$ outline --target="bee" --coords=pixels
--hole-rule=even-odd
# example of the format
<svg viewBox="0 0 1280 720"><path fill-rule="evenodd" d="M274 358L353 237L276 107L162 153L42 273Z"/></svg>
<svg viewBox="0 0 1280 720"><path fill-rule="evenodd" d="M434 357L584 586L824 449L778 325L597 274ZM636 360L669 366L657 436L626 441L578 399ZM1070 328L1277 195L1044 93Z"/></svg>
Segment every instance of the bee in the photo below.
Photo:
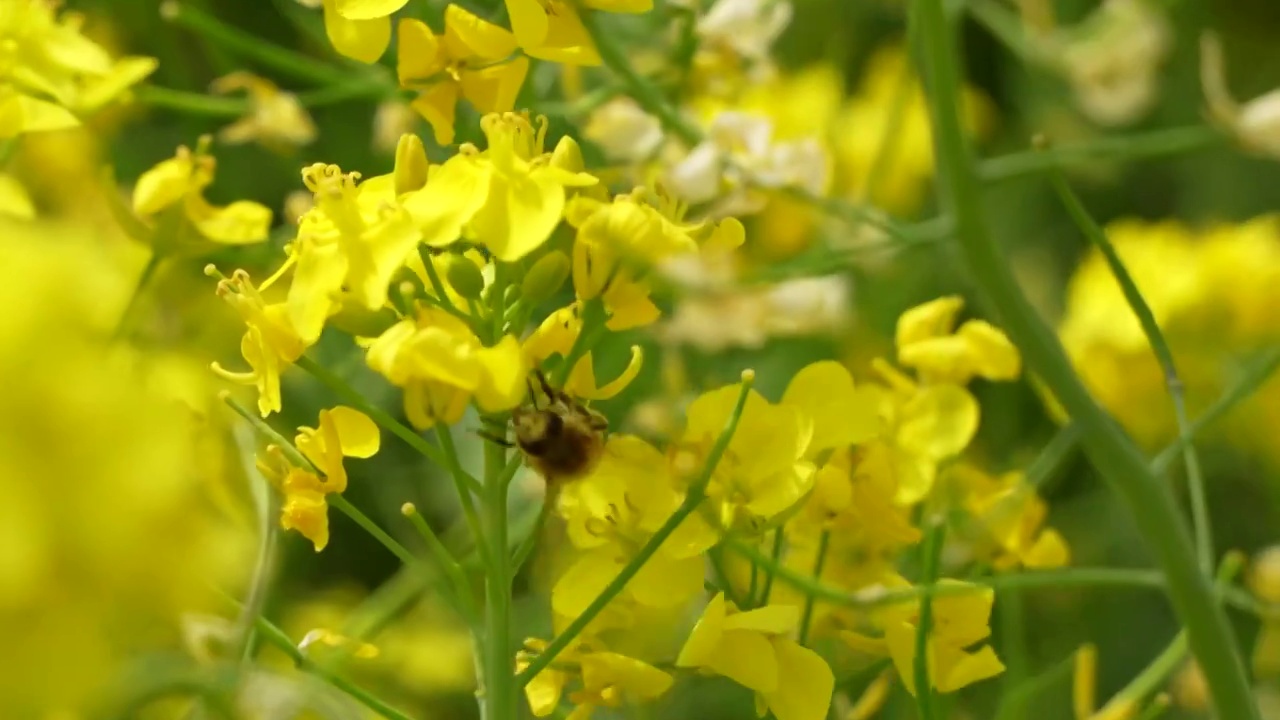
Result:
<svg viewBox="0 0 1280 720"><path fill-rule="evenodd" d="M486 436L490 440L507 447L518 447L529 465L542 476L550 488L587 476L598 464L604 453L608 423L607 419L551 385L540 370L534 370L545 404L540 407L533 383L529 382L530 404L514 409L512 417L515 439L514 444L502 438Z"/></svg>

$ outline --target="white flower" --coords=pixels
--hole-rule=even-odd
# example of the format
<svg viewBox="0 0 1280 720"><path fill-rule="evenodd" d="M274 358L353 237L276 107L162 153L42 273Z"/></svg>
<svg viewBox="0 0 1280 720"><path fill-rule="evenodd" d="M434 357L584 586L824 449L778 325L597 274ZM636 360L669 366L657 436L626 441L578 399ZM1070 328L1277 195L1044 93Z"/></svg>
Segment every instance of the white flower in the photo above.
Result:
<svg viewBox="0 0 1280 720"><path fill-rule="evenodd" d="M643 111L635 101L627 97L620 97L609 101L593 111L583 131L584 136L599 146L610 160L626 162L639 162L649 158L664 138L661 125L657 119Z"/></svg>
<svg viewBox="0 0 1280 720"><path fill-rule="evenodd" d="M1136 121L1149 110L1158 96L1160 69L1171 47L1171 32L1167 18L1143 0L1109 0L1062 42L1058 58L1082 111L1095 122L1106 125L1120 125Z"/></svg>
<svg viewBox="0 0 1280 720"><path fill-rule="evenodd" d="M697 33L704 42L728 47L744 58L755 60L764 60L768 58L770 48L792 19L792 5L784 0L719 0L697 23Z"/></svg>
<svg viewBox="0 0 1280 720"><path fill-rule="evenodd" d="M1241 105L1232 97L1227 87L1222 49L1217 37L1207 33L1202 38L1201 68L1202 82L1210 113L1215 122L1234 135L1240 144L1249 150L1276 159L1280 159L1280 89L1273 90Z"/></svg>

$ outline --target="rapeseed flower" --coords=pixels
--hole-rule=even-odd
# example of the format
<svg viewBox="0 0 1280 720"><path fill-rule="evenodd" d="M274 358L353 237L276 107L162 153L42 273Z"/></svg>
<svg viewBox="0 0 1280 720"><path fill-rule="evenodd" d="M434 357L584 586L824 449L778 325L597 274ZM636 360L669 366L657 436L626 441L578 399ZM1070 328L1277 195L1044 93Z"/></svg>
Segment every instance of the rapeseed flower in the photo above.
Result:
<svg viewBox="0 0 1280 720"><path fill-rule="evenodd" d="M317 132L314 122L295 94L282 90L268 79L240 70L221 77L213 82L210 89L215 93L225 94L244 90L250 102L250 113L220 130L218 136L221 141L230 144L257 142L277 152L284 152L309 144L315 140Z"/></svg>
<svg viewBox="0 0 1280 720"><path fill-rule="evenodd" d="M1230 132L1245 149L1275 159L1280 159L1280 91L1272 90L1241 105L1233 97L1228 87L1222 46L1217 36L1207 32L1201 39L1201 79L1209 112L1213 120L1221 127Z"/></svg>
<svg viewBox="0 0 1280 720"><path fill-rule="evenodd" d="M573 3L566 0L505 0L513 31L521 49L529 56L549 61L577 65L599 65L600 57ZM652 0L587 0L581 5L589 10L624 13L642 13L650 11L653 6Z"/></svg>
<svg viewBox="0 0 1280 720"><path fill-rule="evenodd" d="M800 607L790 605L773 605L741 612L725 601L724 593L719 593L709 601L675 663L680 667L696 668L707 673L725 676L755 692L757 713L762 716L769 711L780 720L817 720L826 717L834 687L834 675L825 660L814 651L795 642L789 636L800 624Z"/></svg>
<svg viewBox="0 0 1280 720"><path fill-rule="evenodd" d="M432 247L447 247L465 236L486 247L501 262L515 262L542 246L560 222L565 211L566 189L596 185L598 179L573 167L566 168L564 158L579 157L574 140L563 137L552 154L543 153L547 126L545 118L540 118L536 127L526 114L487 114L480 123L490 146L483 153L468 145L432 172L424 188L405 199L405 206L422 232L422 242Z"/></svg>
<svg viewBox="0 0 1280 720"><path fill-rule="evenodd" d="M1280 547L1272 546L1262 550L1252 560L1247 579L1249 588L1255 597L1269 605L1280 605ZM1271 677L1280 676L1280 620L1268 617L1263 619L1262 625L1253 648L1252 663L1254 673L1260 677Z"/></svg>
<svg viewBox="0 0 1280 720"><path fill-rule="evenodd" d="M272 215L271 209L253 201L241 200L222 207L212 205L204 197L204 192L214 181L217 160L208 152L211 141L206 135L198 142L194 151L184 146L179 147L174 157L161 162L140 176L133 190L132 209L137 215L153 224L152 244L159 251L188 248L203 249L210 243L238 245L266 241Z"/></svg>
<svg viewBox="0 0 1280 720"><path fill-rule="evenodd" d="M552 607L558 615L570 618L578 616L615 577L682 502L667 456L641 439L625 435L611 435L602 458L591 474L560 492L559 511L566 520L569 539L577 551L571 564L558 578L552 592ZM620 596L642 605L659 608L675 607L696 596L703 586L703 553L717 542L716 532L696 514L690 516L644 565Z"/></svg>
<svg viewBox="0 0 1280 720"><path fill-rule="evenodd" d="M391 15L406 5L409 0L322 0L325 30L328 37L336 50L343 55L367 63L374 63L381 57L390 43L392 31Z"/></svg>
<svg viewBox="0 0 1280 720"><path fill-rule="evenodd" d="M406 416L414 426L424 430L438 423L457 424L472 399L485 412L509 410L524 400L529 369L517 338L508 334L492 346L485 346L464 321L439 308L421 307L414 316L401 320L372 341L366 354L369 366L403 389Z"/></svg>
<svg viewBox="0 0 1280 720"><path fill-rule="evenodd" d="M984 558L989 559L996 570L1007 570L1019 567L1042 569L1061 567L1069 564L1070 552L1065 539L1055 529L1043 527L1049 507L1026 481L1023 473L1013 472L994 477L970 465L958 465L950 470L949 479L959 486L960 501L973 521L978 551Z"/></svg>
<svg viewBox="0 0 1280 720"><path fill-rule="evenodd" d="M568 356L582 331L582 321L580 305L576 303L551 313L522 343L522 350L530 367L536 367L549 358L559 354L563 359ZM630 361L619 375L603 385L597 384L591 351L584 353L571 370L562 389L571 396L587 400L607 399L618 394L636 378L642 366L644 356L640 346L632 346Z"/></svg>
<svg viewBox="0 0 1280 720"><path fill-rule="evenodd" d="M231 277L220 279L216 293L231 304L241 316L247 327L241 341L241 354L250 366L251 371L238 373L225 370L215 361L213 370L226 379L242 384L255 385L258 392L257 406L263 417L281 410L280 377L283 371L301 356L307 345L292 324L286 302L267 303L262 294L278 276L271 278L260 288L255 287L247 272L238 269ZM217 273L210 265L209 270Z"/></svg>
<svg viewBox="0 0 1280 720"><path fill-rule="evenodd" d="M574 685L566 698L576 706L568 716L569 720L588 720L596 707L618 708L627 700L645 701L654 699L666 693L675 682L671 675L640 660L596 647L588 641L579 641L558 655L553 666L539 672L524 688L532 714L536 717L547 717L557 710L567 687ZM528 666L531 657L545 649L546 642L532 638L525 641L525 649L517 654L516 671L520 672Z"/></svg>
<svg viewBox="0 0 1280 720"><path fill-rule="evenodd" d="M482 114L511 111L529 68L528 58L512 56L516 49L516 39L509 31L485 21L457 5L451 3L445 10L445 30L442 36L435 35L427 24L419 20L407 18L400 21L397 69L400 86L419 90L418 96L411 104L432 126L436 142L442 146L453 143L455 108L460 96L466 99Z"/></svg>

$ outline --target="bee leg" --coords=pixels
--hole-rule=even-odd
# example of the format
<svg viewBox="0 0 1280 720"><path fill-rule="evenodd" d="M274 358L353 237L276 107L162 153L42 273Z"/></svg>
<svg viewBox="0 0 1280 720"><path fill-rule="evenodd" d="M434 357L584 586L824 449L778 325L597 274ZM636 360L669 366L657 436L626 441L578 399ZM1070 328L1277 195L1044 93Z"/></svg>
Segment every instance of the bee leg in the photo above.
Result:
<svg viewBox="0 0 1280 720"><path fill-rule="evenodd" d="M534 373L544 394L553 401L563 397L562 393L553 388L543 372L539 369L535 369Z"/></svg>
<svg viewBox="0 0 1280 720"><path fill-rule="evenodd" d="M515 444L505 438L481 429L473 430L480 437L497 445L507 448L514 448Z"/></svg>
<svg viewBox="0 0 1280 720"><path fill-rule="evenodd" d="M537 394L534 389L532 382L526 377L526 382L528 393L530 398L530 402L534 410L539 410Z"/></svg>

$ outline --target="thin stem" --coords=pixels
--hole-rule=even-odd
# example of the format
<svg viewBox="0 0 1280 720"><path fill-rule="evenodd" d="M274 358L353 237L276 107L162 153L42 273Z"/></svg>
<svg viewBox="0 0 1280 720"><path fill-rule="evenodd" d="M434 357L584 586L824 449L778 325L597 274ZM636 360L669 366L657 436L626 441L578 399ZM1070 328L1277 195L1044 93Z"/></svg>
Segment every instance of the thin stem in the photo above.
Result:
<svg viewBox="0 0 1280 720"><path fill-rule="evenodd" d="M739 397L725 427L710 451L699 474L689 486L685 499L586 609L565 628L517 677L517 686L522 687L555 660L556 656L570 645L594 618L613 600L674 532L697 508L705 497L705 492L714 471L725 453L741 419L749 392L754 380L754 371L743 371Z"/></svg>
<svg viewBox="0 0 1280 720"><path fill-rule="evenodd" d="M505 449L494 443L486 443L484 452L485 468L487 525L486 534L489 544L486 574L486 629L488 671L485 678L483 701L485 720L502 720L516 716L513 646L511 642L511 616L510 607L512 578L509 551L507 547L508 519L507 487L500 477L506 464Z"/></svg>
<svg viewBox="0 0 1280 720"><path fill-rule="evenodd" d="M918 26L926 69L942 199L956 222L961 255L986 301L996 309L1006 331L1022 351L1031 369L1037 373L1081 428L1083 445L1097 468L1119 494L1156 557L1167 580L1170 598L1188 633L1192 648L1203 670L1218 716L1247 720L1259 718L1247 676L1223 609L1217 605L1213 586L1198 567L1190 534L1167 487L1147 468L1145 460L1119 428L1091 398L1054 335L1027 300L989 232L975 166L960 121L958 55L952 30L947 24L942 0L916 0L911 7L911 24Z"/></svg>
<svg viewBox="0 0 1280 720"><path fill-rule="evenodd" d="M1028 716L1027 709L1038 696L1048 692L1053 686L1070 678L1074 665L1074 658L1069 656L1047 670L1014 687L1003 695L994 720L1019 720Z"/></svg>
<svg viewBox="0 0 1280 720"><path fill-rule="evenodd" d="M466 522L475 539L476 546L483 555L485 534L482 522L478 513L473 492L483 493L483 486L477 479L462 468L450 427L442 424L437 424L435 432L442 453L448 463L446 467L453 481Z"/></svg>
<svg viewBox="0 0 1280 720"><path fill-rule="evenodd" d="M133 291L112 334L112 341L119 341L127 335L132 319L162 260L162 256L154 251L143 268Z"/></svg>
<svg viewBox="0 0 1280 720"><path fill-rule="evenodd" d="M255 619L256 630L264 640L288 656L298 669L322 679L369 709L390 720L413 720L408 715L392 707L374 695L356 685L335 672L312 661L303 651L299 650L286 633L261 615ZM239 607L239 603L228 597L228 601Z"/></svg>
<svg viewBox="0 0 1280 720"><path fill-rule="evenodd" d="M771 565L766 575L759 605L768 606L776 573L774 568L781 566L781 558L785 543L785 525L781 525L774 530L774 539L770 557ZM753 562L753 567L760 567L759 563Z"/></svg>
<svg viewBox="0 0 1280 720"><path fill-rule="evenodd" d="M242 116L250 112L251 104L246 98L220 97L151 85L144 85L133 89L133 96L139 102L151 106L169 109L192 115L229 118Z"/></svg>
<svg viewBox="0 0 1280 720"><path fill-rule="evenodd" d="M995 608L1000 624L999 645L1006 669L1002 677L1002 698L1011 697L1017 689L1025 685L1029 664L1026 630L1026 613L1022 596L1018 593L1004 590L996 597Z"/></svg>
<svg viewBox="0 0 1280 720"><path fill-rule="evenodd" d="M724 592L726 599L737 607L742 608L749 607L751 595L742 596L731 580L725 566L723 549L718 546L709 549L707 554L718 587Z"/></svg>
<svg viewBox="0 0 1280 720"><path fill-rule="evenodd" d="M411 567L422 568L422 562L400 543L393 538L361 511L344 498L341 494L334 493L326 496L327 503L353 520L391 552L405 565Z"/></svg>
<svg viewBox="0 0 1280 720"><path fill-rule="evenodd" d="M1214 558L1212 532L1204 481L1198 456L1193 443L1186 405L1184 387L1177 370L1173 355L1152 311L1120 256L1103 229L1098 225L1072 190L1060 172L1051 171L1050 181L1062 202L1078 227L1102 253L1131 310L1137 318L1155 357L1161 367L1168 393L1173 403L1178 431L1182 446L1198 558L1201 571L1207 575L1213 572Z"/></svg>
<svg viewBox="0 0 1280 720"><path fill-rule="evenodd" d="M602 298L597 297L584 301L581 306L580 330L563 361L553 374L551 381L556 387L563 387L577 362L588 353L603 336L607 319L607 312Z"/></svg>
<svg viewBox="0 0 1280 720"><path fill-rule="evenodd" d="M929 638L933 623L933 602L945 538L945 525L939 522L931 525L921 546L922 560L922 575L918 586L920 590L920 606L916 633L913 675L916 702L921 720L935 720L933 682L930 676L929 659Z"/></svg>
<svg viewBox="0 0 1280 720"><path fill-rule="evenodd" d="M1026 482L1034 488L1041 489L1078 446L1081 434L1078 424L1070 422L1060 429L1026 468L1025 474Z"/></svg>
<svg viewBox="0 0 1280 720"><path fill-rule="evenodd" d="M412 429L402 424L388 413L370 402L339 376L305 355L298 358L296 365L313 376L329 389L343 401L368 416L380 426L403 440L413 448L441 468L451 472L452 467L440 449L434 446ZM469 484L479 489L478 482L472 477Z"/></svg>
<svg viewBox="0 0 1280 720"><path fill-rule="evenodd" d="M1058 168L1102 160L1117 162L1180 155L1215 147L1226 142L1225 136L1208 125L1157 130L1138 134L1106 136L1084 142L1056 145L1047 150L1034 150L1006 155L981 162L979 168L981 179L990 183L1012 180Z"/></svg>
<svg viewBox="0 0 1280 720"><path fill-rule="evenodd" d="M457 602L468 622L474 625L478 621L479 617L470 586L460 566L450 553L422 515L412 503L406 503L402 508L402 512L409 520L426 543L429 553L442 572L452 585Z"/></svg>
<svg viewBox="0 0 1280 720"><path fill-rule="evenodd" d="M1220 419L1249 397L1280 369L1280 346L1275 346L1266 350L1249 362L1236 379L1211 406L1190 423L1190 430L1193 437L1205 428ZM1158 453L1152 461L1151 466L1154 473L1163 474L1181 453L1184 440L1180 437Z"/></svg>
<svg viewBox="0 0 1280 720"><path fill-rule="evenodd" d="M815 582L820 582L830 543L830 530L825 529L820 533L818 547L812 575ZM797 639L802 646L806 643L809 632L816 598L810 594L805 601Z"/></svg>
<svg viewBox="0 0 1280 720"><path fill-rule="evenodd" d="M297 78L325 85L349 83L352 79L349 73L322 61L278 46L267 40L257 37L193 8L191 4L171 0L162 4L161 13L164 18L178 26L185 28L245 57L254 59L281 72L293 75Z"/></svg>
<svg viewBox="0 0 1280 720"><path fill-rule="evenodd" d="M438 301L438 306L462 320L470 326L472 322L472 317L458 308L452 301L440 276L432 261L433 256L428 246L420 245L419 252L426 275L433 291Z"/></svg>
<svg viewBox="0 0 1280 720"><path fill-rule="evenodd" d="M236 658L243 664L251 663L255 652L255 621L261 614L265 605L274 573L276 548L280 533L277 518L279 510L275 495L268 490L268 498L262 523L261 537L254 569L239 622ZM267 484L266 480L257 469L251 458L242 458L246 473L252 482Z"/></svg>

